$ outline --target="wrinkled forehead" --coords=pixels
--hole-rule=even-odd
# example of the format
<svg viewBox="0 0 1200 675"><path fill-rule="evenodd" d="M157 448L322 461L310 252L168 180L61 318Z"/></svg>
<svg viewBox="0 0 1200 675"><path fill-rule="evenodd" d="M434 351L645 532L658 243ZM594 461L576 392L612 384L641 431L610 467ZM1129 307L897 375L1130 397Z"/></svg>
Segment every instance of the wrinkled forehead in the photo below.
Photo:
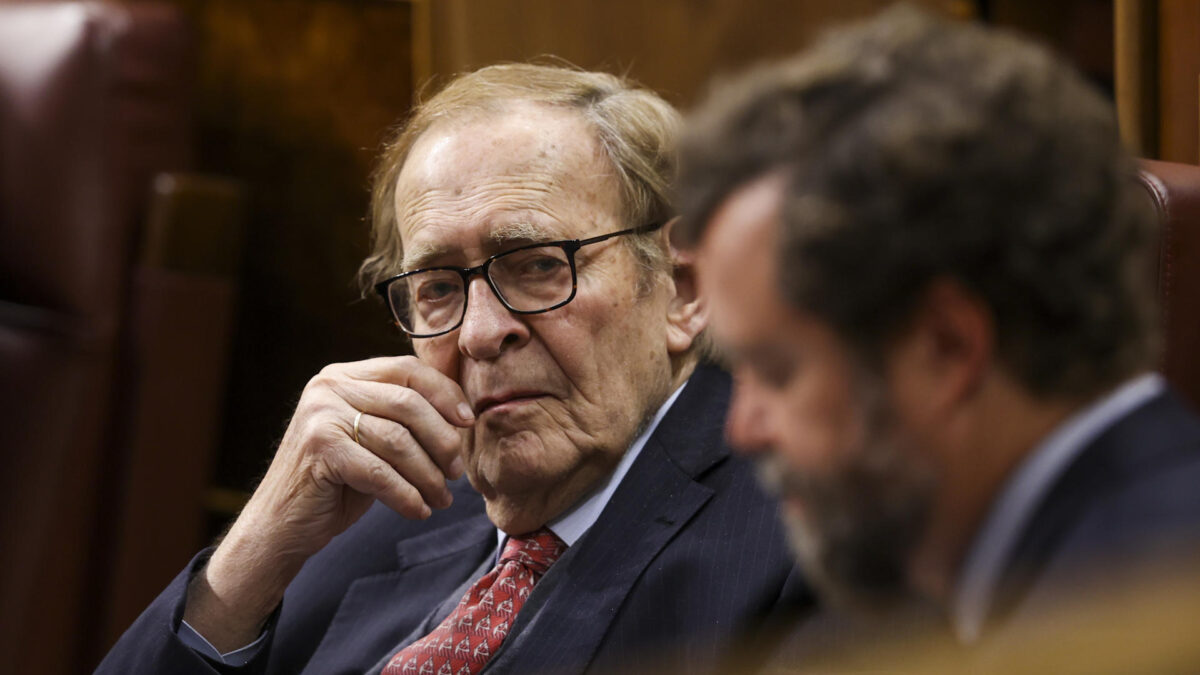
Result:
<svg viewBox="0 0 1200 675"><path fill-rule="evenodd" d="M522 103L500 113L442 121L432 126L417 139L397 179L395 206L406 269L444 248L482 246L489 240L499 238L563 239L585 236L597 222L607 221L620 212L619 188L611 164L588 122L576 111Z"/></svg>

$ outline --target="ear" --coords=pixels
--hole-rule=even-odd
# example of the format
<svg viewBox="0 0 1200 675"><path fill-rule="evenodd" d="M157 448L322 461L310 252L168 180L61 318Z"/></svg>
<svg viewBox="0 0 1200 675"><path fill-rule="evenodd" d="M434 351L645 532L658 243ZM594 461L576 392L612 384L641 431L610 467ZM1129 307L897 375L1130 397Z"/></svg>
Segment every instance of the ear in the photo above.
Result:
<svg viewBox="0 0 1200 675"><path fill-rule="evenodd" d="M707 306L699 292L694 263L694 252L684 251L670 244L671 238L670 231L679 219L675 217L663 227L663 235L667 241L674 268L672 281L674 294L669 301L667 309L667 346L670 354L679 354L685 352L708 325Z"/></svg>
<svg viewBox="0 0 1200 675"><path fill-rule="evenodd" d="M980 391L995 359L995 322L991 309L981 298L956 280L945 278L933 281L925 290L907 323L888 351L887 371L894 402L909 409L904 412L931 423L945 422L962 404L970 402Z"/></svg>

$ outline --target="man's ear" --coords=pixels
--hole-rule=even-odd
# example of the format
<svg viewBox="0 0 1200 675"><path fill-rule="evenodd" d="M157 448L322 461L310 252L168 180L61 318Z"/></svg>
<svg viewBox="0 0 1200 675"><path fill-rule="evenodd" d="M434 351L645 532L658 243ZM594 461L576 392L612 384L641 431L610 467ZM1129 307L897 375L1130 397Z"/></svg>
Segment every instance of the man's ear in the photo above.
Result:
<svg viewBox="0 0 1200 675"><path fill-rule="evenodd" d="M682 353L691 347L696 338L708 325L707 305L698 291L693 252L681 250L670 244L670 231L678 220L676 217L665 225L663 235L667 241L673 265L673 285L674 293L667 306L667 341L668 351L673 354Z"/></svg>
<svg viewBox="0 0 1200 675"><path fill-rule="evenodd" d="M956 280L945 278L933 281L921 296L911 316L890 349L887 369L892 388L907 391L892 391L896 400L919 401L925 415L940 418L977 395L995 359L995 322L993 312L983 299Z"/></svg>

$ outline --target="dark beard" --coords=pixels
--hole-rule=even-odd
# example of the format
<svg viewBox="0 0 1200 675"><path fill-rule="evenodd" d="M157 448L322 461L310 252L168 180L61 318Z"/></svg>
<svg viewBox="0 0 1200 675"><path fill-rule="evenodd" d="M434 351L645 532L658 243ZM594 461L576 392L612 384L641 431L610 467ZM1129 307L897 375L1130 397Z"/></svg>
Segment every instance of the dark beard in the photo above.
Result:
<svg viewBox="0 0 1200 675"><path fill-rule="evenodd" d="M832 605L858 613L877 614L914 599L908 580L908 561L926 524L933 493L932 471L915 452L905 452L886 404L877 399L874 405L868 400L864 407L864 442L828 475L802 474L775 466L764 466L764 473L773 473L781 498L798 500L803 506L802 516L784 509L792 545L818 592Z"/></svg>

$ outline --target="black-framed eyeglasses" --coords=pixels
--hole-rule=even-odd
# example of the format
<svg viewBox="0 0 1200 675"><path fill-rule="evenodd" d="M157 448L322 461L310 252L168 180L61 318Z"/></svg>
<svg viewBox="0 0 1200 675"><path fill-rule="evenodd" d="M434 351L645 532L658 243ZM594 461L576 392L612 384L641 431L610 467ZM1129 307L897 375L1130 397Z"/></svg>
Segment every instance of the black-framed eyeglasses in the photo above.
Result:
<svg viewBox="0 0 1200 675"><path fill-rule="evenodd" d="M662 227L663 221L583 239L554 241L523 246L491 256L480 265L470 268L446 266L421 269L397 275L379 282L375 288L385 302L398 326L413 338L431 338L453 331L462 324L467 304L470 277L481 274L493 292L508 310L517 314L537 314L560 308L573 300L577 290L576 253L580 248L619 236L652 232Z"/></svg>

